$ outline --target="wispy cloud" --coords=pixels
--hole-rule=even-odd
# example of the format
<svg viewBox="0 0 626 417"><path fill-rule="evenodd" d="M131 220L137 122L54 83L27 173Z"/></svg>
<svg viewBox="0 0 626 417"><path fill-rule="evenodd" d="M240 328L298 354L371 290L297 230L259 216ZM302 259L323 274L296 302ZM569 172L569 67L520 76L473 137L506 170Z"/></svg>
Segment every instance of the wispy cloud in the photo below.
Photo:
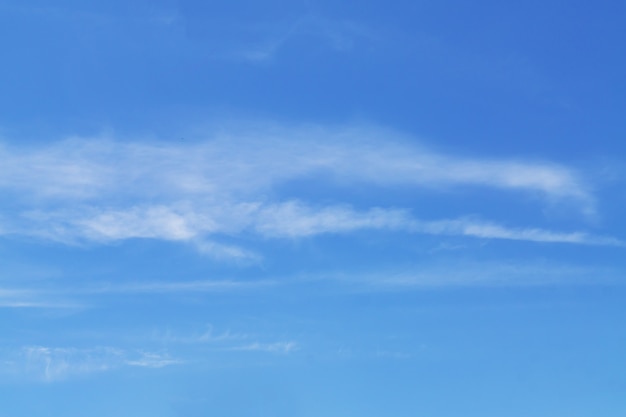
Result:
<svg viewBox="0 0 626 417"><path fill-rule="evenodd" d="M261 279L247 280L223 280L207 280L170 282L158 281L128 282L115 284L111 283L103 283L97 286L82 286L76 282L68 285L58 282L51 286L49 282L46 286L38 287L33 281L24 288L0 288L0 308L35 309L85 309L98 302L98 297L129 295L151 295L155 296L164 295L222 293L257 291L261 289L275 287L280 283L276 280Z"/></svg>
<svg viewBox="0 0 626 417"><path fill-rule="evenodd" d="M185 334L174 333L169 329L165 332L160 332L153 334L153 338L158 341L163 343L180 344L212 344L240 342L249 338L249 335L241 333L234 333L229 330L221 332L216 332L212 325L208 325L204 331L194 333L185 335Z"/></svg>
<svg viewBox="0 0 626 417"><path fill-rule="evenodd" d="M123 352L115 349L104 348L83 350L71 348L55 348L39 346L30 346L22 349L22 354L25 361L25 368L26 372L33 375L37 378L47 382L64 379L70 376L100 372L109 370L113 367L119 366Z"/></svg>
<svg viewBox="0 0 626 417"><path fill-rule="evenodd" d="M52 309L69 309L82 308L81 304L64 299L57 294L50 293L43 289L39 290L22 288L0 288L0 308L16 308L20 309L25 308Z"/></svg>
<svg viewBox="0 0 626 417"><path fill-rule="evenodd" d="M248 351L267 352L272 353L287 354L295 351L299 349L299 346L296 342L290 341L288 342L262 343L256 342L240 346L236 346L228 349L235 351Z"/></svg>
<svg viewBox="0 0 626 417"><path fill-rule="evenodd" d="M31 234L63 242L97 242L104 243L134 238L147 238L183 242L194 245L199 251L220 259L258 260L260 255L237 246L221 244L211 240L212 237L253 234L272 239L294 239L326 234L344 234L361 230L377 230L424 234L538 242L617 246L623 246L624 242L616 238L600 236L578 231L561 232L537 228L514 228L473 218L424 220L413 217L408 210L376 208L363 211L356 210L347 205L314 207L298 201L288 201L276 204L248 203L229 205L179 209L175 207L134 207L125 212L118 210L110 212L88 210L86 214L62 212L28 217L33 221Z"/></svg>
<svg viewBox="0 0 626 417"><path fill-rule="evenodd" d="M467 236L488 239L497 239L552 243L578 244L608 246L625 246L626 242L612 237L598 236L582 232L559 232L537 228L510 228L489 222L463 219L449 220L425 222L414 222L414 229L417 231L437 235Z"/></svg>
<svg viewBox="0 0 626 417"><path fill-rule="evenodd" d="M0 299L4 302L8 301L21 300L27 299L33 297L33 292L28 290L24 290L8 289L2 288L0 291Z"/></svg>
<svg viewBox="0 0 626 417"><path fill-rule="evenodd" d="M207 332L186 337L172 336L170 332L151 339L159 341L160 349L152 349L120 348L107 346L87 347L57 347L37 345L24 346L20 348L11 350L5 347L0 358L5 365L0 370L0 375L7 376L12 375L48 383L66 380L105 372L118 371L130 367L159 369L170 366L205 362L209 354L214 357L227 352L256 352L268 354L290 354L300 349L300 345L295 341L263 342L256 341L249 335L225 332L214 335L210 327ZM163 349L164 344L184 355L184 359Z"/></svg>
<svg viewBox="0 0 626 417"><path fill-rule="evenodd" d="M131 366L135 366L147 368L162 368L166 366L184 363L183 361L178 359L174 359L166 355L150 352L140 352L141 357L134 359L128 360L127 359L125 363Z"/></svg>
<svg viewBox="0 0 626 417"><path fill-rule="evenodd" d="M241 195L260 194L288 181L313 175L325 175L330 182L418 186L431 188L470 185L512 190L536 191L553 198L570 198L585 201L591 198L585 183L575 171L556 164L510 160L473 159L435 153L396 133L374 128L327 129L307 126L297 128L261 127L218 132L191 143L166 143L126 142L90 138L66 140L50 146L10 147L6 145L0 148L4 168L0 174L0 188L18 193L23 198L68 198L83 202L110 199L113 194L118 198L145 199L163 197L186 199L204 197L216 202L234 194Z"/></svg>
<svg viewBox="0 0 626 417"><path fill-rule="evenodd" d="M168 296L249 291L257 293L262 288L288 290L297 293L303 289L317 288L324 291L326 281L343 284L335 289L342 291L396 290L462 287L505 287L558 285L615 284L619 282L621 271L600 266L581 266L537 261L498 261L470 262L464 258L449 259L444 263L433 262L420 263L418 268L414 264L363 271L353 270L319 273L309 276L304 275L278 277L274 280L220 281L154 282L111 284L94 287L81 286L75 283L67 286L59 284L53 289L10 290L10 295L2 293L2 297L19 297L15 299L0 300L0 308L86 308L107 299L117 300L120 295ZM262 343L255 341L256 337L251 334L227 331L215 332L212 326L208 326L204 331L187 334L169 331L153 333L149 339L167 345L186 344L212 344L228 350L263 350L268 351L293 350L297 347L283 342ZM20 293L38 293L37 301L21 300Z"/></svg>
<svg viewBox="0 0 626 417"><path fill-rule="evenodd" d="M417 290L462 287L531 287L557 285L578 285L599 284L612 285L619 281L620 272L609 268L588 266L581 266L533 261L520 262L516 261L507 262L503 261L471 262L465 259L448 260L444 263L433 262L421 265L417 268L410 266L400 269L392 269L359 273L354 271L341 274L332 274L322 278L347 284L348 288L360 291L405 291L411 289Z"/></svg>
<svg viewBox="0 0 626 417"><path fill-rule="evenodd" d="M39 346L27 346L20 349L19 354L15 360L10 361L15 371L44 382L51 382L64 380L75 377L115 370L127 366L131 366L151 368L158 368L182 363L182 361L161 353L140 351L134 351L108 347L84 348L66 348Z"/></svg>
<svg viewBox="0 0 626 417"><path fill-rule="evenodd" d="M313 38L334 51L345 51L351 49L360 42L371 41L374 37L370 31L363 26L351 21L328 19L320 16L308 15L293 20L284 25L276 22L270 25L248 25L240 30L251 32L255 34L254 38L262 40L243 44L236 44L229 46L235 51L230 54L237 59L255 62L266 62L272 60L284 48L288 46L290 42L294 42L300 39Z"/></svg>
<svg viewBox="0 0 626 417"><path fill-rule="evenodd" d="M205 281L159 282L138 282L134 283L130 282L116 285L107 285L94 288L74 288L68 292L70 293L86 295L103 294L162 294L185 293L196 293L217 292L252 289L258 289L264 287L273 286L277 282L266 280L245 281L225 280L203 280Z"/></svg>
<svg viewBox="0 0 626 417"><path fill-rule="evenodd" d="M297 201L291 201L283 204L273 205L261 208L253 218L253 229L260 234L269 237L288 237L293 238L310 236L327 233L340 233L363 229L405 229L410 222L410 218L404 210L388 210L376 208L363 212L358 212L346 206L334 206L319 208L309 207Z"/></svg>
<svg viewBox="0 0 626 417"><path fill-rule="evenodd" d="M220 243L220 236L234 237L252 233L267 238L298 238L328 233L347 233L358 230L371 229L532 241L616 245L622 243L616 239L597 237L581 232L564 233L532 228L508 228L494 223L452 219L425 221L413 217L408 209L376 207L365 210L354 210L349 203L322 206L290 198L283 186L299 179L316 179L321 184L343 187L356 184L379 188L399 186L428 189L481 187L513 192L538 193L549 199L574 203L584 211L593 210L593 198L584 180L571 168L543 162L466 158L433 152L394 132L374 128L266 127L217 131L204 138L175 142L118 141L107 139L72 139L49 145L1 146L0 193L15 202L11 210L3 212L2 234L29 235L68 243L95 242L104 243L134 238L147 238L190 243L202 252L221 259L259 260L260 255L234 244Z"/></svg>
<svg viewBox="0 0 626 417"><path fill-rule="evenodd" d="M300 350L300 344L293 340L283 341L260 342L255 335L243 333L234 333L230 331L215 332L212 326L208 326L206 331L189 335L173 334L169 329L166 333L155 334L154 338L160 342L174 345L178 344L189 345L212 345L216 350L223 351L258 352L288 354Z"/></svg>

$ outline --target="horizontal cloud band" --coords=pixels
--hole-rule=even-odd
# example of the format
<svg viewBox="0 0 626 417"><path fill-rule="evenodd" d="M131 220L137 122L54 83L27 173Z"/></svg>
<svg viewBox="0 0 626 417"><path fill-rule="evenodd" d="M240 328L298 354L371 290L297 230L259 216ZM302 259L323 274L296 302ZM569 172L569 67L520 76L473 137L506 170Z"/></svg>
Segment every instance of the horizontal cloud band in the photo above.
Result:
<svg viewBox="0 0 626 417"><path fill-rule="evenodd" d="M261 193L283 182L316 174L329 174L325 178L341 182L362 182L386 185L400 184L429 187L457 185L471 185L516 190L536 191L555 198L573 198L583 201L591 199L582 181L572 170L554 164L517 161L463 158L435 153L396 133L372 128L325 129L316 127L294 128L251 128L211 134L206 138L188 142L126 142L102 139L71 139L48 146L14 147L0 146L1 169L0 174L0 190L13 191L18 197L59 198L83 201L99 201L121 196L135 200L158 197L181 198L251 194Z"/></svg>
<svg viewBox="0 0 626 417"><path fill-rule="evenodd" d="M468 218L428 221L413 218L407 210L375 208L364 211L357 211L346 205L339 206L311 207L297 201L289 201L282 203L267 204L257 203L224 203L212 206L194 207L189 205L132 207L126 210L110 210L88 207L81 210L54 212L31 212L26 215L25 227L20 233L73 244L88 243L105 243L136 238L143 238L192 243L201 251L219 258L253 258L257 255L238 247L222 245L211 241L213 237L251 234L270 239L294 239L326 234L348 233L363 230L378 230L411 233L554 243L623 246L623 242L614 238L591 235L583 232L558 232L536 228L511 228L489 222Z"/></svg>
<svg viewBox="0 0 626 417"><path fill-rule="evenodd" d="M592 198L578 175L570 169L552 164L501 160L471 159L434 153L395 133L372 128L325 129L311 126L294 128L233 129L230 133L215 133L204 139L172 143L156 142L74 139L47 145L24 147L1 147L0 192L13 200L11 210L0 214L0 234L30 235L68 243L116 241L133 238L145 238L194 243L199 250L220 258L252 258L257 255L239 247L219 244L211 239L221 234L235 236L245 233L270 238L299 238L328 233L344 233L367 229L547 242L622 245L617 239L596 237L583 233L559 233L533 228L511 228L462 218L442 221L421 221L411 216L409 210L382 208L356 211L349 204L317 205L279 196L279 186L303 178L324 184L330 182L348 185L357 183L381 187L402 185L427 188L475 186L540 193L548 198L575 201L585 211L591 210Z"/></svg>

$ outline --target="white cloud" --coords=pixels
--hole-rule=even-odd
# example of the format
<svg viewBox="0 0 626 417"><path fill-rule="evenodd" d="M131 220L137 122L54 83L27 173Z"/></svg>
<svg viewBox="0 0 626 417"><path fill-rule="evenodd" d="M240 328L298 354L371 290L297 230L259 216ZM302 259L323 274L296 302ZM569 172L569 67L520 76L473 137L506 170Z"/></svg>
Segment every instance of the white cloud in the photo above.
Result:
<svg viewBox="0 0 626 417"><path fill-rule="evenodd" d="M234 236L251 233L267 238L294 239L332 233L348 233L361 230L380 230L439 235L464 236L478 238L554 243L618 246L625 245L621 240L609 237L597 236L582 232L560 232L536 228L511 228L491 222L465 218L428 221L415 218L407 210L375 208L360 212L346 205L313 207L298 201L288 201L279 204L244 203L237 205L210 206L193 209L189 206L181 210L175 207L132 207L128 213L117 210L110 212L87 209L84 214L61 212L42 215L30 215L33 229L30 233L59 241L109 242L133 238L148 238L184 242L194 245L199 251L219 259L234 259L259 261L260 255L237 246L222 244L206 238L224 236Z"/></svg>
<svg viewBox="0 0 626 417"><path fill-rule="evenodd" d="M172 282L157 281L139 282L128 282L120 284L103 284L99 286L82 286L76 283L65 287L61 284L57 284L54 288L28 288L0 289L0 308L19 308L56 309L82 309L89 308L94 302L92 297L126 294L160 295L183 294L197 294L235 292L255 291L278 285L278 281L263 279L241 280L225 280L218 280L182 281Z"/></svg>
<svg viewBox="0 0 626 417"><path fill-rule="evenodd" d="M372 128L326 129L316 127L284 128L258 127L209 134L207 138L191 143L182 141L171 143L126 142L91 138L68 140L51 145L26 148L0 147L3 169L0 173L0 187L14 192L21 198L69 198L81 202L124 199L139 201L177 198L180 202L200 198L216 203L227 197L265 194L275 186L296 179L319 174L334 182L355 182L432 187L470 185L515 190L536 191L555 198L591 199L586 187L575 171L554 164L508 160L475 159L444 155L429 151L392 132Z"/></svg>
<svg viewBox="0 0 626 417"><path fill-rule="evenodd" d="M625 246L625 242L616 238L592 235L582 232L558 232L536 228L510 228L500 225L494 223L463 219L449 220L425 222L415 222L414 227L415 231L437 235L447 235L466 236L479 238L512 240L538 242L594 245L607 246Z"/></svg>
<svg viewBox="0 0 626 417"><path fill-rule="evenodd" d="M261 256L254 252L232 245L227 245L211 241L204 239L206 240L197 240L193 242L194 247L201 253L209 256L215 259L222 260L234 260L246 262L258 262L261 260Z"/></svg>
<svg viewBox="0 0 626 417"><path fill-rule="evenodd" d="M85 375L110 371L126 366L157 368L183 363L182 361L169 357L169 355L152 352L126 350L108 347L84 348L64 348L40 346L27 346L20 350L19 359L11 362L16 371L23 373L43 382L52 382Z"/></svg>
<svg viewBox="0 0 626 417"><path fill-rule="evenodd" d="M237 245L221 243L220 238L254 234L267 238L297 238L328 233L345 233L365 229L392 230L436 234L452 234L485 238L592 244L622 244L615 239L595 237L581 232L562 233L532 228L508 228L492 223L461 220L423 221L415 218L405 209L375 207L368 210L355 210L347 204L319 206L281 196L280 187L294 180L314 178L321 182L343 186L357 184L381 187L398 186L432 189L471 186L538 193L552 200L575 202L584 212L592 209L593 199L580 175L566 167L545 163L458 157L429 151L393 132L370 128L325 129L311 126L289 128L258 127L217 131L205 139L169 143L75 138L50 145L0 146L3 168L0 172L0 194L15 202L13 208L3 214L2 234L29 235L68 243L95 242L104 243L134 238L147 238L190 243L201 252L220 259L260 260L259 255Z"/></svg>
<svg viewBox="0 0 626 417"><path fill-rule="evenodd" d="M299 349L299 346L296 342L291 341L287 342L263 343L256 342L241 346L237 346L229 349L236 351L253 351L275 353L286 354L291 353Z"/></svg>
<svg viewBox="0 0 626 417"><path fill-rule="evenodd" d="M43 290L38 291L30 289L0 288L0 308L20 308L61 309L70 309L81 308L81 305L61 299L58 294L50 294Z"/></svg>
<svg viewBox="0 0 626 417"><path fill-rule="evenodd" d="M157 206L143 209L132 208L127 211L117 211L101 212L92 217L80 220L76 225L86 232L88 236L98 240L119 240L138 237L143 238L152 238L168 240L187 240L195 236L195 231L190 228L188 219L167 207Z"/></svg>
<svg viewBox="0 0 626 417"><path fill-rule="evenodd" d="M252 289L257 289L269 286L275 285L274 281L263 280L247 281L221 280L206 280L202 281L155 282L142 282L132 283L132 282L116 285L108 285L96 288L74 288L71 292L82 294L131 294L135 293L140 294L157 294L161 293L165 294L176 293L199 293L229 291Z"/></svg>
<svg viewBox="0 0 626 417"><path fill-rule="evenodd" d="M180 360L171 358L167 355L157 353L147 352L141 352L141 356L138 358L126 361L125 363L131 366L134 366L148 368L160 368L171 365L179 364L184 363Z"/></svg>
<svg viewBox="0 0 626 417"><path fill-rule="evenodd" d="M32 345L19 348L6 356L10 350L5 349L0 360L4 365L0 371L1 376L13 375L23 378L49 383L106 372L120 370L129 367L160 369L169 366L186 364L188 361L175 357L164 351L150 351L139 349L125 349L109 347L95 347L85 348ZM288 354L296 351L301 347L293 341L266 343L252 342L242 345L242 341L248 339L248 336L228 333L214 335L209 332L190 338L161 338L159 342L200 345L210 343L219 345L210 351L261 352L275 354ZM195 362L204 362L207 351L202 349L200 357L197 350L191 359Z"/></svg>
<svg viewBox="0 0 626 417"><path fill-rule="evenodd" d="M512 287L562 285L615 284L622 275L619 271L598 266L581 266L534 261L518 262L489 261L485 262L472 262L465 259L448 260L444 263L433 262L421 265L417 268L410 266L403 269L372 271L357 273L353 271L341 274L328 275L322 278L348 284L350 288L358 291L371 290L405 291L409 289L431 289L457 287Z"/></svg>
<svg viewBox="0 0 626 417"><path fill-rule="evenodd" d="M33 375L38 379L49 382L66 379L67 377L106 371L119 366L120 360L124 353L118 350L108 348L86 349L64 348L56 348L37 346L30 346L22 349L22 354L25 360L25 369L27 373Z"/></svg>
<svg viewBox="0 0 626 417"><path fill-rule="evenodd" d="M357 212L349 207L341 206L333 206L316 209L295 201L261 208L253 219L253 229L262 235L272 237L289 237L294 238L329 233L340 233L363 229L405 229L410 220L405 211L399 210L388 210L376 208L365 212Z"/></svg>
<svg viewBox="0 0 626 417"><path fill-rule="evenodd" d="M216 333L212 325L208 325L206 330L202 332L197 332L190 335L173 334L169 329L165 332L158 332L152 335L154 339L162 343L189 344L221 344L244 340L249 338L248 335L240 333L234 333L229 330L220 333Z"/></svg>

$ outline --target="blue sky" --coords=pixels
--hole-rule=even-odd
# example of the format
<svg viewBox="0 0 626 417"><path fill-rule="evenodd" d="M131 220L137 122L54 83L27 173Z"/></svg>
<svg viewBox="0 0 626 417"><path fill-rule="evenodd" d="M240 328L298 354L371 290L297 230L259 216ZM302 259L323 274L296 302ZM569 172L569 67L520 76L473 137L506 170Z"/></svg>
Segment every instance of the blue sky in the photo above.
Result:
<svg viewBox="0 0 626 417"><path fill-rule="evenodd" d="M626 2L489 1L333 2L315 0L213 3L196 1L0 1L0 246L0 416L383 416L624 416L624 352L626 345L624 283L626 243L624 146Z"/></svg>

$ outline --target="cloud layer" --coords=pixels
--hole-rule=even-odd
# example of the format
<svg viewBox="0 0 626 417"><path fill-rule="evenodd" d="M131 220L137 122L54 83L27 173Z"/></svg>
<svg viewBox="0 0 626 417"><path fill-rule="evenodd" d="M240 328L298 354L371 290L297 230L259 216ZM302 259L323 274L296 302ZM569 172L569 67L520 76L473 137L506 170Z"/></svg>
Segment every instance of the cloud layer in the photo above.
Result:
<svg viewBox="0 0 626 417"><path fill-rule="evenodd" d="M161 337L140 337L142 343L152 345L153 349L124 348L107 346L85 347L58 347L39 345L31 345L8 349L4 348L0 355L0 363L4 364L0 371L0 377L14 375L21 379L30 379L47 383L60 381L128 368L150 368L154 369L177 365L202 364L224 354L231 352L240 356L255 353L277 355L286 355L299 351L300 345L294 341L284 341L262 342L257 340L250 335L227 332L213 334L211 325L208 330L201 334L180 337L172 336L169 332ZM176 351L175 357L169 353L170 349Z"/></svg>
<svg viewBox="0 0 626 417"><path fill-rule="evenodd" d="M49 145L1 146L0 192L12 201L12 206L0 213L0 234L27 235L69 243L118 241L133 238L146 238L193 243L200 251L219 258L256 258L256 254L241 247L220 243L216 236L252 234L267 238L299 238L328 233L347 233L358 230L370 229L531 241L596 244L622 244L618 240L591 236L583 232L562 233L533 228L511 228L489 222L468 220L464 218L423 221L412 216L410 209L375 207L357 210L349 203L323 205L294 198L279 190L294 181L309 180L322 185L344 187L353 185L372 186L379 190L397 186L430 190L475 187L542 196L548 200L573 202L583 211L593 210L593 199L586 184L575 171L559 165L546 163L459 157L433 152L396 133L370 127L333 129L310 126L291 127L260 126L217 131L193 139L168 142L73 138Z"/></svg>
<svg viewBox="0 0 626 417"><path fill-rule="evenodd" d="M279 184L300 178L323 174L327 180L338 182L434 187L472 185L502 189L540 192L547 197L589 200L590 196L582 179L571 169L553 164L507 160L461 158L429 151L396 133L373 128L326 129L308 126L297 128L263 127L213 133L190 143L181 140L175 143L135 142L108 139L74 138L46 146L14 147L0 146L0 157L3 161L3 169L0 173L0 188L35 198L68 198L80 201L95 201L111 197L144 199L162 196L188 198L200 196L222 198L226 195L257 195Z"/></svg>
<svg viewBox="0 0 626 417"><path fill-rule="evenodd" d="M114 370L125 366L151 368L158 368L183 363L181 361L170 357L166 354L161 353L138 351L132 351L108 347L86 348L65 348L41 346L28 346L21 348L16 358L10 362L15 370L24 376L28 375L43 382L53 382L79 376Z"/></svg>

